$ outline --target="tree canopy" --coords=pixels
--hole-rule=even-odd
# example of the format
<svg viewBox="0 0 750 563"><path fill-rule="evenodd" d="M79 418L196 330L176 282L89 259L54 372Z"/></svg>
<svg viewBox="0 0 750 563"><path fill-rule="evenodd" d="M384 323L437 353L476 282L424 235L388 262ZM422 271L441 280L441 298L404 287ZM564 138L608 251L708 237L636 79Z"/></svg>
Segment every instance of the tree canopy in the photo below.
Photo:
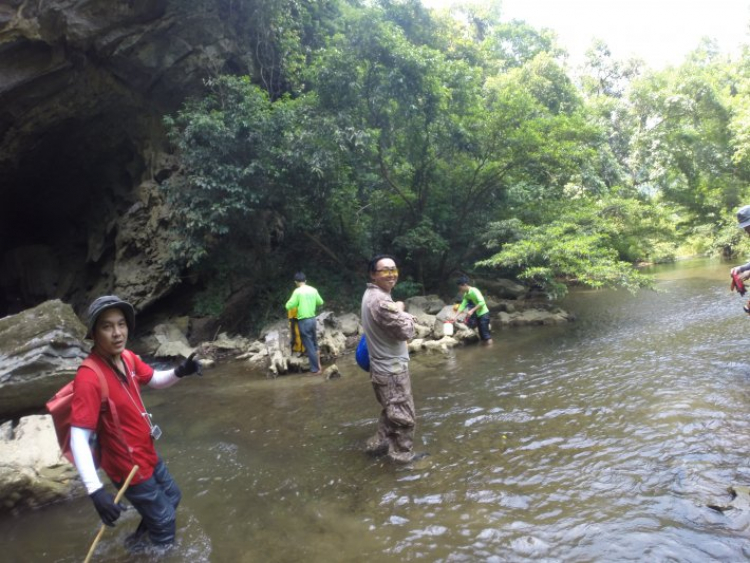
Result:
<svg viewBox="0 0 750 563"><path fill-rule="evenodd" d="M181 236L175 248L175 265L201 272L208 288L221 279L224 293L248 283L272 283L287 271L302 268L314 270L330 284L346 287L373 252L392 252L402 261L402 278L413 292L433 290L458 273L513 276L560 296L570 284L635 288L651 285L637 264L670 260L683 253L736 251L740 233L732 230L734 210L748 200L750 132L750 56L735 62L719 55L710 42L701 43L681 66L654 72L640 60L616 61L602 41L594 42L582 68L571 69L553 34L522 22L503 20L501 3L468 4L440 14L424 8L418 0L253 1L239 4L243 17L262 14L248 41L248 56L255 57L258 76L217 76L207 81L205 96L191 100L165 121L183 169L164 184Z"/></svg>

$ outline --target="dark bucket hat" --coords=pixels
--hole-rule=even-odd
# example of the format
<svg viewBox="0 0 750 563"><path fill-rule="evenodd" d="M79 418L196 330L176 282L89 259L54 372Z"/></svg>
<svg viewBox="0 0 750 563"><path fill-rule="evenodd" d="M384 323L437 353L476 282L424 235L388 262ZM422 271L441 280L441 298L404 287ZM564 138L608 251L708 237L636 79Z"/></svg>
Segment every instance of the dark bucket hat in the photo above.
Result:
<svg viewBox="0 0 750 563"><path fill-rule="evenodd" d="M102 296L94 300L89 307L87 315L87 330L86 339L93 339L93 333L98 317L106 310L112 308L117 308L121 310L125 318L130 333L134 332L135 322L135 312L133 306L127 302L114 295Z"/></svg>
<svg viewBox="0 0 750 563"><path fill-rule="evenodd" d="M740 208L737 213L737 219L739 224L739 228L743 229L748 226L750 226L750 205L747 205Z"/></svg>

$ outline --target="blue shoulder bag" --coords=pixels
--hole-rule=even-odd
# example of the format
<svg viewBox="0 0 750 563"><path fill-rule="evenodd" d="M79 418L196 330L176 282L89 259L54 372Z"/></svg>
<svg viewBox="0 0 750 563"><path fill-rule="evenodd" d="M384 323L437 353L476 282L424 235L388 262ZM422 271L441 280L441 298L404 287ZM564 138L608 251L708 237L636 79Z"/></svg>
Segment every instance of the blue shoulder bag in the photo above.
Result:
<svg viewBox="0 0 750 563"><path fill-rule="evenodd" d="M357 347L355 355L356 361L360 368L368 372L370 371L370 364L369 353L368 349L365 335L363 334Z"/></svg>

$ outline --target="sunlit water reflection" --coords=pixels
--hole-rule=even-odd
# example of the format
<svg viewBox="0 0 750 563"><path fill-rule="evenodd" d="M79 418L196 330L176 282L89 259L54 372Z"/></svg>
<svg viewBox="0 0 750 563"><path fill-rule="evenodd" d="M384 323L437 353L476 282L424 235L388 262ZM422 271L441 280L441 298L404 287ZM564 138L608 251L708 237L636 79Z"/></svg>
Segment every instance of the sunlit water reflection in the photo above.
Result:
<svg viewBox="0 0 750 563"><path fill-rule="evenodd" d="M330 382L293 375L269 381L237 364L222 366L171 390L147 393L146 400L166 434L158 446L184 493L180 513L179 546L165 561L270 562L315 561L742 561L750 557L750 513L738 510L722 514L706 507L706 503L728 503L727 485L750 483L747 454L750 431L750 362L745 334L750 321L742 311L742 299L728 291L728 265L699 260L660 270L659 292L575 292L563 306L579 317L569 326L496 330L494 347L466 346L449 355L418 355L413 363L413 383L418 413L418 449L432 454L408 471L364 455L361 446L374 429L378 409L366 375L347 357L337 361L345 377ZM11 561L81 561L98 527L91 501L82 500L0 519L0 541L9 548ZM136 514L128 514L123 524L108 532L97 553L99 561L150 561L150 557L128 558L121 542L137 523Z"/></svg>

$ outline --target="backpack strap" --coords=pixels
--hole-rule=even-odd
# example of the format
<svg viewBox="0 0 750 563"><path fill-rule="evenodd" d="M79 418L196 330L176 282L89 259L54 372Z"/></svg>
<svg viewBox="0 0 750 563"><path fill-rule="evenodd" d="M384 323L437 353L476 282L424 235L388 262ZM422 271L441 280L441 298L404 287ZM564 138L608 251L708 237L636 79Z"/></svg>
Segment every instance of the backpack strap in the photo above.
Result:
<svg viewBox="0 0 750 563"><path fill-rule="evenodd" d="M82 364L95 372L99 378L101 386L102 397L101 412L103 413L109 411L115 426L117 433L117 437L124 446L127 451L132 452L124 435L115 404L109 400L109 390L105 375L97 362L87 357ZM126 368L128 367L126 362Z"/></svg>
<svg viewBox="0 0 750 563"><path fill-rule="evenodd" d="M90 358L86 358L81 365L90 369L96 373L99 379L101 390L101 412L106 411L108 407L108 401L109 395L108 384L104 374L97 362Z"/></svg>

